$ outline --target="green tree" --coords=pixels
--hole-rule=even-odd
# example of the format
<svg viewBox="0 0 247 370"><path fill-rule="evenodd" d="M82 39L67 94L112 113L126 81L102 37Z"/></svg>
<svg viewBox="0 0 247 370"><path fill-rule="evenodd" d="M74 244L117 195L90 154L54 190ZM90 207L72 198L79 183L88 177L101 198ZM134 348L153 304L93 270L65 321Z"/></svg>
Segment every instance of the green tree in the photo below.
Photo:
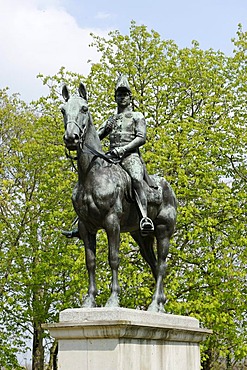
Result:
<svg viewBox="0 0 247 370"><path fill-rule="evenodd" d="M246 191L244 186L246 182L245 162L246 154L246 64L246 34L239 28L234 44L236 49L232 57L225 56L222 52L211 50L202 51L197 42L193 40L191 48L180 49L171 41L163 41L156 31L149 32L145 26L138 26L132 22L129 35L122 36L118 31L110 33L107 39L94 36L93 46L102 54L100 62L92 65L90 74L85 80L89 91L90 107L96 124L102 122L114 108L114 86L118 73L127 73L132 87L134 100L134 108L143 111L148 123L148 141L142 152L150 173L159 173L165 176L172 184L179 200L179 213L177 229L169 259L169 271L166 280L166 288L168 297L167 312L197 316L203 326L212 328L214 333L204 345L203 365L205 369L216 368L224 361L230 366L241 362L246 356L246 320L245 313L246 291L246 227L245 223L246 209ZM122 276L122 284L129 299L123 297L123 302L130 307L138 306L145 308L152 292L152 281L146 281L149 272L138 258L135 247L131 248L131 240L122 244L122 268L125 275L128 271L138 286L138 299L134 298L136 291L129 280Z"/></svg>
<svg viewBox="0 0 247 370"><path fill-rule="evenodd" d="M50 87L50 96L41 99L33 108L35 114L20 114L17 104L12 102L1 111L5 124L3 132L8 133L11 144L7 144L3 160L5 192L2 203L11 205L12 215L8 213L6 205L1 226L1 232L6 242L3 253L10 272L7 277L1 276L8 304L4 303L3 308L17 328L24 322L6 311L19 312L35 327L31 318L37 317L38 329L41 322L55 320L58 312L62 307L78 304L81 296L85 293L86 277L81 246L61 239L58 229L70 226L74 216L70 203L70 194L76 175L72 172L69 163L65 161L62 146L62 119L58 111L61 100L61 85L67 83L75 92L80 80L85 81L88 90L90 110L96 125L100 124L115 110L114 91L116 78L119 73L127 73L132 88L134 109L142 111L148 123L148 140L142 151L149 173L158 173L166 178L172 184L179 202L177 230L172 242L165 285L167 299L166 312L176 314L191 315L198 318L202 326L213 329L213 333L203 345L202 362L203 369L240 369L247 356L246 329L246 171L246 52L247 34L239 27L236 38L233 42L235 50L232 57L218 51L201 49L195 40L189 48L179 49L173 41L163 41L158 33L131 22L129 35L122 35L117 31L111 32L107 39L93 35L93 45L101 55L100 63L92 64L91 71L87 77L67 71L63 68L54 76L40 76L44 83ZM134 242L125 235L121 245L121 257L120 278L123 292L121 302L123 306L146 308L150 302L153 289L153 282L149 269L144 263ZM98 237L98 282L102 294L98 298L98 304L103 306L109 293L110 273L107 260L106 234L100 233ZM11 176L6 176L13 168L17 168L14 179L24 179L19 187L13 187ZM15 245L9 237L15 237L18 231L21 236L17 245L22 257L16 257ZM26 271L23 285L15 283L22 270ZM11 302L12 295L16 289L18 300ZM26 310L26 302L32 302L32 310ZM41 170L35 172L38 162ZM20 138L17 133L23 130ZM14 105L15 110L9 118ZM11 229L14 224L19 226Z"/></svg>
<svg viewBox="0 0 247 370"><path fill-rule="evenodd" d="M64 151L62 143L62 127L56 117L53 103L49 115L42 114L41 105L29 107L19 100L18 96L8 97L6 91L2 91L0 116L1 124L1 185L0 208L1 254L0 263L1 325L7 338L12 338L12 349L5 347L1 355L0 364L11 370L16 364L15 353L20 347L25 350L25 341L29 336L32 340L33 369L43 370L45 359L45 343L46 335L41 327L42 323L56 320L59 310L69 305L78 305L80 298L76 281L73 277L80 266L80 261L76 263L79 253L78 244L70 244L60 235L65 221L72 213L72 208L70 200L73 177L70 167L64 159Z"/></svg>

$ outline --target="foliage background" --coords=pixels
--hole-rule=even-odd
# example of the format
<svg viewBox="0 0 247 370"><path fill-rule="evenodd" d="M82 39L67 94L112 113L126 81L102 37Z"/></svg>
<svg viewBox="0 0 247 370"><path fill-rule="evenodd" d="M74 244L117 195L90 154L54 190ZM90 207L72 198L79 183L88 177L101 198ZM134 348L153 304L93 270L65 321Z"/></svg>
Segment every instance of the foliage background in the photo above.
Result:
<svg viewBox="0 0 247 370"><path fill-rule="evenodd" d="M87 287L87 277L84 264L84 250L80 243L65 240L61 235L61 230L70 228L75 216L70 202L71 192L76 179L76 174L70 162L65 160L62 138L63 133L62 118L59 109L61 102L61 87L65 82L75 93L80 81L85 82L88 90L90 111L97 127L115 110L114 95L115 82L119 73L127 73L132 88L133 108L144 113L148 126L148 140L142 151L149 173L159 173L171 183L179 202L177 229L172 242L168 262L168 271L165 282L165 290L168 300L165 308L167 313L189 315L198 318L202 326L213 329L213 335L202 345L202 365L204 369L245 369L247 356L246 309L246 178L246 153L247 35L239 26L234 43L235 50L233 56L229 57L218 51L201 49L195 40L191 48L179 49L173 41L162 40L158 33L131 22L129 35L122 35L117 31L110 33L107 39L92 35L92 45L101 55L100 63L92 64L89 76L82 76L62 68L55 76L39 76L43 83L50 87L50 95L28 105L21 101L17 95L9 96L7 90L1 90L0 122L1 160L0 232L1 236L0 267L1 351L1 365L8 369L17 368L16 351L25 350L26 335L33 339L33 369L44 369L46 349L50 353L48 368L52 369L52 357L55 347L41 327L42 323L57 320L59 311L67 307L79 307ZM151 299L154 283L149 270L140 257L138 248L130 238L124 235L121 244L120 280L122 289L121 304L126 307L146 309ZM108 265L105 233L98 234L98 256L97 277L100 294L97 299L98 305L104 305L109 294L110 271Z"/></svg>

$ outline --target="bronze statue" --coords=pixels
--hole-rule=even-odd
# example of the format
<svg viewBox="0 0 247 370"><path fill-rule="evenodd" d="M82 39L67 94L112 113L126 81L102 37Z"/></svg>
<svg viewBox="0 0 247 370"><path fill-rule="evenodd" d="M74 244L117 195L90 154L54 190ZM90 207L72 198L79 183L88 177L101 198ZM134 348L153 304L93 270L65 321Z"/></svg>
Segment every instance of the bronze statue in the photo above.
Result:
<svg viewBox="0 0 247 370"><path fill-rule="evenodd" d="M166 260L169 248L169 242L175 228L177 203L173 190L166 180L155 175L150 177L156 188L151 188L143 179L144 174L143 165L139 153L139 148L146 140L146 124L142 114L133 112L130 108L130 90L126 77L121 77L116 87L116 99L118 106L118 112L103 125L98 134L94 126L88 109L86 89L82 83L79 87L79 96L70 97L68 89L64 85L62 93L66 102L62 109L65 128L64 140L67 150L77 150L78 176L78 182L73 192L72 197L74 208L78 216L78 230L74 231L74 236L80 237L84 242L89 280L88 294L83 303L83 307L94 307L97 292L95 280L96 240L96 234L99 229L105 229L108 238L109 260L112 273L111 295L105 306L115 307L119 306L119 297L120 289L118 281L120 232L129 232L140 248L140 252L149 265L156 281L156 287L149 310L162 311L165 301L163 283L166 267ZM110 135L110 156L103 152L100 138ZM157 242L157 258L153 246L155 237ZM141 219L141 230L140 227L140 215Z"/></svg>
<svg viewBox="0 0 247 370"><path fill-rule="evenodd" d="M142 215L140 223L140 229L144 236L155 229L152 220L147 217L147 200L143 185L144 181L144 164L140 157L139 148L146 142L146 124L145 119L142 113L132 111L131 100L131 90L127 79L125 75L121 75L117 82L115 92L115 100L117 104L117 113L109 118L104 125L100 128L98 132L100 140L109 135L110 139L110 153L120 159L121 166L127 171L131 178L134 190L139 203Z"/></svg>

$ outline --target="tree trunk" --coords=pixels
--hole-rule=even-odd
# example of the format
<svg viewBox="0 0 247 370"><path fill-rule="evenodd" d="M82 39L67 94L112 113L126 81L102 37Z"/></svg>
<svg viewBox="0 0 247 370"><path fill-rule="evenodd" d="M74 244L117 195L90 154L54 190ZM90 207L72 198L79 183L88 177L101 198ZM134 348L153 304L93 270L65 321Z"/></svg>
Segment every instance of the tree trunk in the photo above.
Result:
<svg viewBox="0 0 247 370"><path fill-rule="evenodd" d="M231 358L230 360L230 356L229 353L226 357L226 368L227 370L231 370L232 369Z"/></svg>
<svg viewBox="0 0 247 370"><path fill-rule="evenodd" d="M205 352L207 353L205 353L207 357L205 361L203 361L202 366L202 370L212 370L212 352L210 348Z"/></svg>
<svg viewBox="0 0 247 370"><path fill-rule="evenodd" d="M44 356L43 337L43 329L41 328L41 324L39 323L34 322L33 328L34 330L33 340L32 359L32 370L44 370Z"/></svg>
<svg viewBox="0 0 247 370"><path fill-rule="evenodd" d="M57 361L58 349L58 345L57 341L54 341L52 347L50 349L50 356L49 363L46 369L47 370L57 370Z"/></svg>

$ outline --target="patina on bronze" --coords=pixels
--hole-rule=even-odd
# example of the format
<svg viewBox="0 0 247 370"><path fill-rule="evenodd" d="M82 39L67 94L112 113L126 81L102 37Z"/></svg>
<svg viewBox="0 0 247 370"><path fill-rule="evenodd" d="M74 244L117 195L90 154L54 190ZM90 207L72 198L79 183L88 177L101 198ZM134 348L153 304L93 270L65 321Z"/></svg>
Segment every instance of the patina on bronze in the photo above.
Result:
<svg viewBox="0 0 247 370"><path fill-rule="evenodd" d="M109 135L110 141L110 153L114 156L120 159L120 164L128 173L131 177L135 195L141 214L140 229L143 235L145 235L154 230L154 226L152 220L147 217L147 200L144 188L144 164L140 156L139 148L146 143L146 124L145 119L142 113L132 111L131 98L131 90L127 79L125 75L121 75L117 82L115 92L115 100L117 104L117 113L109 118L103 126L99 129L98 133L101 140Z"/></svg>
<svg viewBox="0 0 247 370"><path fill-rule="evenodd" d="M66 102L62 109L65 128L64 141L67 149L77 151L78 181L72 195L73 206L78 216L78 230L74 233L83 240L85 246L86 262L89 278L88 294L83 303L83 307L95 307L95 299L97 292L95 280L96 256L96 234L99 229L103 229L107 232L110 267L112 271L111 295L106 304L107 307L118 307L120 289L118 279L120 232L129 232L139 246L141 254L149 265L156 282L156 287L149 309L157 312L163 310L165 299L163 284L170 239L174 231L176 219L176 197L169 183L164 179L155 175L149 177L156 187L150 187L143 179L144 173L142 161L139 154L139 147L145 143L146 135L146 126L143 114L134 112L130 108L131 94L127 79L122 76L118 81L116 88L116 101L118 105L118 113L107 120L97 133L88 109L86 89L82 83L79 87L79 96L70 97L68 89L65 85L62 92ZM106 156L102 149L101 138L110 135L110 156ZM153 246L155 238L157 242L157 253L154 252ZM140 206L132 199L135 192ZM140 230L140 217L143 228Z"/></svg>

